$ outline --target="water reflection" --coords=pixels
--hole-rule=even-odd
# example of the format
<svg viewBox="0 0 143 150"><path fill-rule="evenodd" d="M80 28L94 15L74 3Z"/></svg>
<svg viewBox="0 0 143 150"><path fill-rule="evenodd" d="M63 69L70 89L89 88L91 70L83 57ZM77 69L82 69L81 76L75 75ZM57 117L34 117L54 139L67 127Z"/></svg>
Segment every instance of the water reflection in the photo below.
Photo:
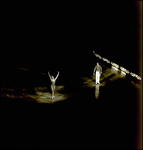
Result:
<svg viewBox="0 0 143 150"><path fill-rule="evenodd" d="M95 83L95 76L92 76L92 78L84 77L81 78L85 81L83 83L83 87L85 87L94 88L95 86L95 98L98 99L99 97L99 91L100 87L99 89L100 86L104 86L104 83L98 84Z"/></svg>
<svg viewBox="0 0 143 150"><path fill-rule="evenodd" d="M5 88L1 88L1 97L5 97L15 99L21 99L29 101L35 101L39 103L53 103L58 101L62 101L68 99L72 94L69 93L65 94L64 91L64 86L59 86L61 85L57 86L56 87L55 93L55 97L56 98L52 99L52 94L50 90L49 92L47 87L35 87L33 91L31 91L28 89L18 89L20 88L15 89Z"/></svg>
<svg viewBox="0 0 143 150"><path fill-rule="evenodd" d="M96 84L95 87L95 98L98 99L99 97L99 92L100 94L99 89L100 85L98 84Z"/></svg>
<svg viewBox="0 0 143 150"><path fill-rule="evenodd" d="M92 88L95 86L94 78L82 77L81 78L83 81L84 79L83 86L83 87L87 87Z"/></svg>
<svg viewBox="0 0 143 150"><path fill-rule="evenodd" d="M39 103L51 103L59 101L62 101L68 98L69 96L67 94L63 94L55 92L55 97L56 98L52 99L52 94L49 92L37 92L37 95L30 95L30 97L34 99Z"/></svg>
<svg viewBox="0 0 143 150"><path fill-rule="evenodd" d="M35 87L35 90L36 94L34 95L30 95L30 97L34 99L39 103L54 103L54 102L66 100L69 96L68 94L61 93L62 90L63 92L64 86L56 86L55 93L55 97L56 98L52 99L52 95L51 92L50 92L46 90L48 88L46 87Z"/></svg>

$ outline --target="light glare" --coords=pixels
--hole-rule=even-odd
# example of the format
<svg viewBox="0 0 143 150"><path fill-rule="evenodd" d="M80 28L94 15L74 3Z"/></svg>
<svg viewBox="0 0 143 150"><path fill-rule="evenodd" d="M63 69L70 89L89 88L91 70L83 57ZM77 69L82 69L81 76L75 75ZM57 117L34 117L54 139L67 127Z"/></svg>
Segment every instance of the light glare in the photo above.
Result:
<svg viewBox="0 0 143 150"><path fill-rule="evenodd" d="M116 67L112 66L112 68L115 68L113 69L118 70Z"/></svg>
<svg viewBox="0 0 143 150"><path fill-rule="evenodd" d="M126 75L126 73L122 71L120 72Z"/></svg>
<svg viewBox="0 0 143 150"><path fill-rule="evenodd" d="M111 62L112 66L114 69L118 70L118 68L120 68L121 72L121 73L126 74L126 73L131 75L131 76L135 77L139 80L141 80L141 77L131 72L132 73L128 72L130 71L121 66L119 67L119 65L113 62ZM96 54L93 50L93 52L95 55L97 57L103 60L103 61L107 61L105 62L110 63L110 61L108 59L104 58L103 59L100 55Z"/></svg>
<svg viewBox="0 0 143 150"><path fill-rule="evenodd" d="M131 74L130 72L131 76L136 77L136 74L135 74L131 72Z"/></svg>
<svg viewBox="0 0 143 150"><path fill-rule="evenodd" d="M115 63L111 62L111 63L114 67L119 68L119 65Z"/></svg>
<svg viewBox="0 0 143 150"><path fill-rule="evenodd" d="M108 59L104 58L102 58L104 62L105 60L107 63L111 63L110 62Z"/></svg>
<svg viewBox="0 0 143 150"><path fill-rule="evenodd" d="M136 78L139 80L141 80L141 77L137 75Z"/></svg>

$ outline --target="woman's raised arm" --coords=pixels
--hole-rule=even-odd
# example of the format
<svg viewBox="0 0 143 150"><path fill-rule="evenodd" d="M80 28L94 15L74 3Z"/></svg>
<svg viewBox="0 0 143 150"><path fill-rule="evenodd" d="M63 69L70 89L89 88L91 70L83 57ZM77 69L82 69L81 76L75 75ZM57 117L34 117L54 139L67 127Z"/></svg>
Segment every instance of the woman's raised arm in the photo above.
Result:
<svg viewBox="0 0 143 150"><path fill-rule="evenodd" d="M55 79L56 80L57 79L59 75L59 70L58 73Z"/></svg>
<svg viewBox="0 0 143 150"><path fill-rule="evenodd" d="M48 71L48 74L51 80L51 78L50 73Z"/></svg>

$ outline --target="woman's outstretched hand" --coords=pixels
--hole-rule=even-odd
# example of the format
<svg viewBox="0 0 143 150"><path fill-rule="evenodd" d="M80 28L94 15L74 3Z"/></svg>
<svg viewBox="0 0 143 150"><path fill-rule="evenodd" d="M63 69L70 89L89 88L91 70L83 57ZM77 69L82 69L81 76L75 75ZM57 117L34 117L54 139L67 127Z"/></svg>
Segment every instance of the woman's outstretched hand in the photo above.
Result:
<svg viewBox="0 0 143 150"><path fill-rule="evenodd" d="M48 72L49 77L50 75L49 70Z"/></svg>

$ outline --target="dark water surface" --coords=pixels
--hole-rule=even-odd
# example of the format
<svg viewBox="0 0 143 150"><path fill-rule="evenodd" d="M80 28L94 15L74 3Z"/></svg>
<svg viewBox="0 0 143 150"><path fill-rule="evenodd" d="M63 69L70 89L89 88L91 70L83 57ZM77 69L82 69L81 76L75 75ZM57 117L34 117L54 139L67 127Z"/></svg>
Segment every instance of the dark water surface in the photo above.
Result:
<svg viewBox="0 0 143 150"><path fill-rule="evenodd" d="M110 74L111 66L102 62L94 56L93 50L98 54L122 66L136 74L141 75L139 67L140 61L140 52L138 44L139 42L138 34L140 31L138 22L139 18L137 13L138 8L135 2L74 2L3 2L1 4L1 98L1 148L11 149L54 148L99 148L114 149L118 148L131 149L137 147L138 127L138 119L141 87L131 82L133 78L125 77L121 77L121 74ZM94 85L94 80L92 77L93 69L98 61L103 68L103 75L100 87ZM59 70L60 74L56 82L57 91L55 101L51 102L51 97L50 80L47 74L48 71L55 76ZM99 88L98 100L95 96L98 88Z"/></svg>
<svg viewBox="0 0 143 150"><path fill-rule="evenodd" d="M59 83L65 86L65 91L61 93L71 93L73 95L64 100L53 103L37 103L36 99L30 98L30 95L35 94L34 86L46 87L50 92L50 84L48 76L43 78L39 76L38 79L38 73L19 70L16 74L13 68L13 73L15 76L10 75L11 79L14 83L4 84L1 88L1 127L2 147L6 148L74 148L133 148L136 144L137 128L138 100L139 90L133 86L129 80L120 78L112 82L108 82L105 86L100 86L100 95L98 99L95 99L95 88L83 87L83 82L80 77L80 73L70 74L67 80L63 83L61 76L57 79L57 87ZM26 89L25 93L29 96L25 97L19 95L21 89ZM14 98L4 95L6 94L16 95ZM19 73L19 78L14 77ZM34 82L36 77L39 81ZM9 90L7 89L13 89L15 92ZM61 75L65 72L61 72ZM86 75L90 77L90 74ZM33 76L33 80L31 80Z"/></svg>

